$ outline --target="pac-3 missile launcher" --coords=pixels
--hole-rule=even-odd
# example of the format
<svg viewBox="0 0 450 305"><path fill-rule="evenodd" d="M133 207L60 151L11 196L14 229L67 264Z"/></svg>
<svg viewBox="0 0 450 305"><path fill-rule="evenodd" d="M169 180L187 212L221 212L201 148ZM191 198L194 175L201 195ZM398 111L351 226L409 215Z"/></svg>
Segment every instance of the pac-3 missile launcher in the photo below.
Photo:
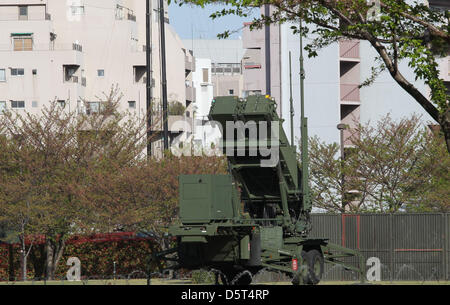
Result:
<svg viewBox="0 0 450 305"><path fill-rule="evenodd" d="M251 284L252 276L262 269L266 269L283 272L293 277L293 283L317 284L321 279L324 269L324 262L340 264L349 269L359 272L363 278L365 265L359 252L331 244L327 239L307 239L311 228L310 219L311 205L307 175L297 160L296 147L290 144L282 127L282 120L278 117L274 100L263 96L251 96L246 99L240 99L236 97L223 97L215 99L210 110L209 119L216 122L223 129L222 149L228 160L229 168L229 175L187 175L179 177L179 223L173 225L168 232L177 239L177 248L154 255L154 259L165 259L170 254L176 253L176 268L213 270L217 275L217 281L221 280L225 284ZM358 257L359 267L340 261L345 257ZM307 145L306 139L302 139L302 145Z"/></svg>

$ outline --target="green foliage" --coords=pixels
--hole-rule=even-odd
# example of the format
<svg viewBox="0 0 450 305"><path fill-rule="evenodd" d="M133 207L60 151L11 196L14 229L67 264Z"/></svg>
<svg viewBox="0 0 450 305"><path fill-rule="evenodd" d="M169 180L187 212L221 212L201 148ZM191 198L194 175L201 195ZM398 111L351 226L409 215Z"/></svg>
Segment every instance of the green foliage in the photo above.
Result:
<svg viewBox="0 0 450 305"><path fill-rule="evenodd" d="M183 115L186 109L186 107L181 103L177 101L171 101L168 108L169 115Z"/></svg>
<svg viewBox="0 0 450 305"><path fill-rule="evenodd" d="M196 270L192 272L192 275L191 280L193 284L213 284L215 281L214 274L211 272L204 270Z"/></svg>
<svg viewBox="0 0 450 305"><path fill-rule="evenodd" d="M98 113L84 114L65 111L54 102L39 115L10 113L0 116L0 222L6 226L16 240L25 241L22 245L24 259L33 254L36 244L35 237L43 237L45 245L40 247L47 257L47 274L51 279L65 250L67 240L74 234L108 233L120 230L135 231L143 230L154 232L160 248L168 247L170 243L164 235L166 226L177 217L178 175L193 173L225 173L225 158L209 157L178 158L168 154L161 160L146 157L146 121L129 113L121 113L117 111L121 96L116 88L112 88L110 94L105 96Z"/></svg>
<svg viewBox="0 0 450 305"><path fill-rule="evenodd" d="M65 262L71 257L78 257L81 262L81 273L83 277L96 276L112 276L114 273L114 262L116 262L116 275L128 275L135 271L146 271L146 258L151 252L148 241L136 241L130 240L128 241L120 241L96 243L77 243L67 245L62 261ZM68 268L65 264L60 264L56 273L60 278L66 275Z"/></svg>
<svg viewBox="0 0 450 305"><path fill-rule="evenodd" d="M386 116L374 126L368 124L351 129L352 149L346 149L346 156L342 162L339 158L340 147L336 144L325 144L314 138L310 140L311 172L311 185L314 205L330 212L387 212L392 213L400 211L445 212L450 211L450 190L449 186L450 176L449 171L450 159L443 138L438 134L434 134L427 130L422 129L419 117L405 118L397 122Z"/></svg>
<svg viewBox="0 0 450 305"><path fill-rule="evenodd" d="M83 278L95 277L106 278L112 277L114 273L114 262L116 262L116 275L127 276L133 272L138 271L146 272L146 258L151 252L149 241L143 240L122 240L124 241L102 242L98 243L94 242L73 243L69 242L66 246L64 253L61 259L62 263L58 265L55 275L55 279L66 279L66 274L70 267L65 264L70 257L76 257L80 259L81 263L81 274ZM9 254L7 246L0 246L0 281L10 278L8 272ZM43 274L43 270L36 270L36 267L44 263L32 259L28 261L28 278L31 279L37 278L42 280ZM16 280L21 279L20 264L20 247L17 245L13 247L14 261L14 273ZM37 258L41 260L46 259L43 257ZM34 251L38 251L39 245Z"/></svg>

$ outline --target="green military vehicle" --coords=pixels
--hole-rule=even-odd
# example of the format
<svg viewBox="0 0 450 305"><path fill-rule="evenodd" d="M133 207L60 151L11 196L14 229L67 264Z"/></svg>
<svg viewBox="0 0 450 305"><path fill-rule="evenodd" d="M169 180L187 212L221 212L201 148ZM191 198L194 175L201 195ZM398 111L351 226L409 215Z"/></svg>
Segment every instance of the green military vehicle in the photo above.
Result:
<svg viewBox="0 0 450 305"><path fill-rule="evenodd" d="M187 175L179 177L179 222L170 227L169 234L176 238L177 246L173 249L154 255L154 259L168 259L169 255L176 254L176 265L172 268L180 268L192 270L205 269L215 272L217 283L230 284L250 284L254 275L262 269L282 272L292 276L294 284L316 284L321 280L324 270L324 263L341 264L346 268L360 273L361 279L364 279L365 262L359 252L329 243L327 239L309 239L311 203L309 196L307 165L307 154L302 154L302 164L298 163L296 148L290 144L282 127L282 122L277 114L275 101L267 96L251 96L246 99L240 99L236 97L223 97L215 99L210 110L209 119L221 124L223 131L222 148L227 157L229 168L229 175ZM353 257L358 261L359 267L342 258ZM306 135L302 133L303 152L306 152ZM302 119L302 126L306 132L306 119Z"/></svg>

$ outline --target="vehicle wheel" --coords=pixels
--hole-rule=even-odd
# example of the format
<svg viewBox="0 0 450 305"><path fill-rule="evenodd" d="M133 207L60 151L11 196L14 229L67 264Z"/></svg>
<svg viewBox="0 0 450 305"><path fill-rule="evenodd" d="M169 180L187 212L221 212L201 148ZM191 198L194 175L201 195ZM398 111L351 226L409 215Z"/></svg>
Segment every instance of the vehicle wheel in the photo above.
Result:
<svg viewBox="0 0 450 305"><path fill-rule="evenodd" d="M239 279L236 280L234 284L240 286L248 286L252 283L253 279L252 274L250 273L251 272L247 270L242 272L236 273L235 277L240 275Z"/></svg>
<svg viewBox="0 0 450 305"><path fill-rule="evenodd" d="M253 280L251 272L247 270L242 270L242 271L233 269L225 273L226 277L226 279L222 278L221 279L223 283L227 283L225 285L247 286L251 284ZM236 277L239 276L238 280Z"/></svg>
<svg viewBox="0 0 450 305"><path fill-rule="evenodd" d="M303 252L303 258L307 266L308 270L307 274L304 278L304 283L308 285L317 285L321 280L323 275L324 269L324 259L322 253L315 249Z"/></svg>

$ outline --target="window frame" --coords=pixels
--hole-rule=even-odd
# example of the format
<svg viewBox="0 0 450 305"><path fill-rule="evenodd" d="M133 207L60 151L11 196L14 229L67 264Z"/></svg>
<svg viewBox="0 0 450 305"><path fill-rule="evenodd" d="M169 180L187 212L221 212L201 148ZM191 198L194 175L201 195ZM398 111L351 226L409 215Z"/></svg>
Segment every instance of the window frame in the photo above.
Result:
<svg viewBox="0 0 450 305"><path fill-rule="evenodd" d="M19 51L17 52L24 51L33 51L33 38L30 34L30 36L21 36L13 37L13 47L14 51ZM30 47L28 48L26 47L25 40L30 40L31 42ZM20 48L16 48L16 41L22 41L21 46Z"/></svg>
<svg viewBox="0 0 450 305"><path fill-rule="evenodd" d="M58 105L63 109L65 109L66 105L67 105L66 100L57 100Z"/></svg>
<svg viewBox="0 0 450 305"><path fill-rule="evenodd" d="M18 8L18 19L21 20L28 20L29 14L29 9L28 5L19 5ZM25 14L22 14L22 9L25 9Z"/></svg>
<svg viewBox="0 0 450 305"><path fill-rule="evenodd" d="M23 68L11 68L11 76L24 76L25 74L25 69ZM22 71L22 74L19 74L19 71ZM14 75L13 71L17 71L16 72Z"/></svg>
<svg viewBox="0 0 450 305"><path fill-rule="evenodd" d="M209 69L207 68L202 68L202 73L203 83L209 83Z"/></svg>
<svg viewBox="0 0 450 305"><path fill-rule="evenodd" d="M136 108L136 101L128 101L128 108L131 109L135 110Z"/></svg>
<svg viewBox="0 0 450 305"><path fill-rule="evenodd" d="M101 102L97 101L95 102L87 102L86 112L88 115L99 114L101 111ZM91 107L94 105L95 105L95 107Z"/></svg>
<svg viewBox="0 0 450 305"><path fill-rule="evenodd" d="M24 109L25 107L25 101L15 101L11 100L11 108L14 109ZM19 105L23 105L22 107ZM16 103L15 105L13 104Z"/></svg>
<svg viewBox="0 0 450 305"><path fill-rule="evenodd" d="M6 69L0 69L0 71L4 71L3 72L4 79L2 80L0 77L0 82L6 82L7 81L6 74Z"/></svg>

